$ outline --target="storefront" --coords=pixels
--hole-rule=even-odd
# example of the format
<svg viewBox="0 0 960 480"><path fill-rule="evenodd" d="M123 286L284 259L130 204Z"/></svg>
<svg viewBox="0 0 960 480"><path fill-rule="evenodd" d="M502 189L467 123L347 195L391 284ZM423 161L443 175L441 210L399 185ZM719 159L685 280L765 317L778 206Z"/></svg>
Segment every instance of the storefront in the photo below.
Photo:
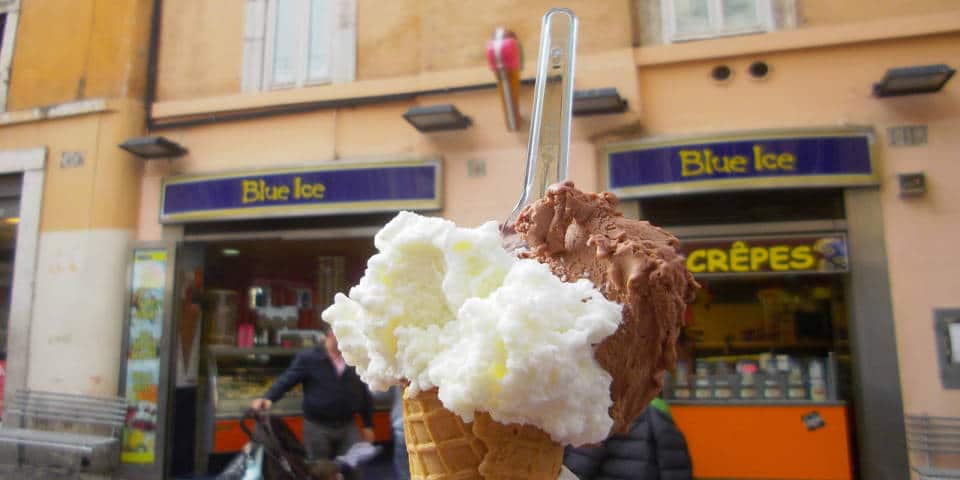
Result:
<svg viewBox="0 0 960 480"><path fill-rule="evenodd" d="M873 134L867 129L776 131L620 143L608 147L608 186L623 199L636 198L640 218L665 227L680 237L687 264L703 287L688 312L687 325L678 347L680 361L667 380L663 396L670 402L674 418L687 438L697 478L856 479L858 440L874 433L876 415L892 415L899 422L903 413L878 410L862 369L882 366L873 360L884 354L876 336L892 343L893 334L885 267L878 278L875 269L886 261L879 255L884 237L870 234L877 226L868 216L879 180L872 153Z"/></svg>
<svg viewBox="0 0 960 480"><path fill-rule="evenodd" d="M368 258L374 253L373 236L398 210L433 211L441 207L441 161L431 158L375 163L340 162L318 166L233 172L219 174L169 176L163 180L160 220L173 235L169 242L141 245L133 251L130 285L131 303L124 370L125 392L135 411L124 433L122 459L125 469L151 474L184 475L219 470L248 440L238 423L251 400L264 394L278 374L286 368L298 350L322 344L320 313L333 302L333 296L360 280ZM301 392L295 388L273 407L297 435L302 434ZM389 397L375 396L374 426L378 442L390 441Z"/></svg>

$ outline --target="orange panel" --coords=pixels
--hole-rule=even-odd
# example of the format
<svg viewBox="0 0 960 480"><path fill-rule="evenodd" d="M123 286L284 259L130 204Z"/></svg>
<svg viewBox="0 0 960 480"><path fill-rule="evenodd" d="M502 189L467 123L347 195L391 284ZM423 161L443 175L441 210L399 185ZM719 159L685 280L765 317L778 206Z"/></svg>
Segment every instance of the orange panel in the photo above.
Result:
<svg viewBox="0 0 960 480"><path fill-rule="evenodd" d="M226 420L216 420L215 425L213 453L227 453L236 452L242 449L245 444L249 441L249 438L240 426L240 421L237 419L228 419ZM301 416L284 416L282 419L296 436L298 440L302 442L303 420ZM252 429L254 425L252 420L248 420L247 423L248 428Z"/></svg>
<svg viewBox="0 0 960 480"><path fill-rule="evenodd" d="M215 424L214 444L213 453L227 453L239 451L250 440L240 427L240 421L235 419L217 420ZM378 411L373 413L373 422L376 442L385 442L390 440L392 434L389 411ZM303 416L285 416L281 417L302 444L303 441ZM363 427L358 415L356 419L358 428ZM252 428L254 423L248 420L247 427Z"/></svg>
<svg viewBox="0 0 960 480"><path fill-rule="evenodd" d="M843 480L851 479L850 454L846 406L715 406L671 405L671 412L678 426L687 439L696 478ZM808 431L801 417L813 411L818 412L825 422L824 426L812 431Z"/></svg>

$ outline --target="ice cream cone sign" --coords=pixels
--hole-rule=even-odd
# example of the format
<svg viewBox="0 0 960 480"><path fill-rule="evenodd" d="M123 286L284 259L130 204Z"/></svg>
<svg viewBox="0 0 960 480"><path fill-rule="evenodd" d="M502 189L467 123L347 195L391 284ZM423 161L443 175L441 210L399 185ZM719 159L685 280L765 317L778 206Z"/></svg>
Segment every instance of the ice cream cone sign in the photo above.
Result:
<svg viewBox="0 0 960 480"><path fill-rule="evenodd" d="M487 43L487 57L489 66L496 76L498 89L503 106L507 130L512 132L518 130L519 120L518 100L520 81L520 75L523 61L521 47L515 33L500 26L495 32L493 38Z"/></svg>

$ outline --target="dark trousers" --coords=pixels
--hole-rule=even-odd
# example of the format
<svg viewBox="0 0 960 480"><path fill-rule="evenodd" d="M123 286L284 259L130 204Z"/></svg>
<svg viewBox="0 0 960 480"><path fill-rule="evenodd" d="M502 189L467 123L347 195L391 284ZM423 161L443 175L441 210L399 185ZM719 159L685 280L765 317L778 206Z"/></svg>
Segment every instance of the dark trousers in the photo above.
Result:
<svg viewBox="0 0 960 480"><path fill-rule="evenodd" d="M324 459L332 459L345 453L354 444L360 441L360 433L352 419L341 426L335 427L315 423L305 419L303 431L304 444L309 460ZM346 472L344 476L349 480L359 480L363 477L358 467L351 472Z"/></svg>

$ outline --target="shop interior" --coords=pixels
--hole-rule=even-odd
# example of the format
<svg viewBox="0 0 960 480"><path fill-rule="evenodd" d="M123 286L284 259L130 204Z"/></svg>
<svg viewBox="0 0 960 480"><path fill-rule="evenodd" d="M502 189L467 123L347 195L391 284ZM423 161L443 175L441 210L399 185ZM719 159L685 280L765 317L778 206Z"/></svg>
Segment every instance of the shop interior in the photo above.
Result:
<svg viewBox="0 0 960 480"><path fill-rule="evenodd" d="M816 401L851 400L850 349L848 338L848 305L845 299L847 274L791 274L771 272L696 276L702 287L688 312L687 325L678 347L679 363L663 393L676 400L783 400ZM642 200L640 206L644 217L656 225L696 230L708 226L734 231L742 224L758 225L808 221L843 221L845 214L843 191L839 189L797 189L676 196Z"/></svg>
<svg viewBox="0 0 960 480"><path fill-rule="evenodd" d="M717 278L699 279L702 287L688 312L688 325L678 346L679 362L665 395L674 400L789 400L823 402L850 398L850 361L848 335L847 306L844 297L844 277L839 275L796 275L791 276L756 278Z"/></svg>
<svg viewBox="0 0 960 480"><path fill-rule="evenodd" d="M183 470L185 462L216 472L247 443L247 435L240 429L239 421L252 399L262 396L278 375L289 365L297 351L323 344L320 313L332 303L335 293L344 292L361 278L368 258L375 253L372 237L286 240L227 240L185 244L180 250L178 262L177 313L178 354L172 461L175 470ZM271 408L272 413L281 415L297 436L302 432L301 393L297 387ZM375 395L375 429L378 441L389 442L389 396Z"/></svg>

